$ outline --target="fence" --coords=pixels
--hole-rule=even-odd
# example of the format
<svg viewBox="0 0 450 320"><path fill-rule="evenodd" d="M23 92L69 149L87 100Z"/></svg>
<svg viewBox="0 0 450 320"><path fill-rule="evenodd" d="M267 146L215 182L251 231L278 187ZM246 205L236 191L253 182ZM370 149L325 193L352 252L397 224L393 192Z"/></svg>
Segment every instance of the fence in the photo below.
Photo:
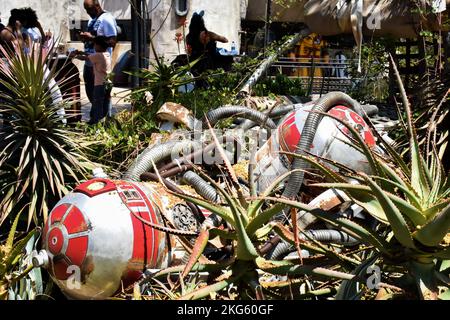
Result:
<svg viewBox="0 0 450 320"><path fill-rule="evenodd" d="M347 92L352 86L354 82L358 80L350 77L350 69L351 65L355 65L355 60L349 59L344 61L336 59L312 58L302 58L280 57L271 67L269 74L272 77L282 73L290 78L298 78L304 90L312 94L323 94L332 91L338 91Z"/></svg>

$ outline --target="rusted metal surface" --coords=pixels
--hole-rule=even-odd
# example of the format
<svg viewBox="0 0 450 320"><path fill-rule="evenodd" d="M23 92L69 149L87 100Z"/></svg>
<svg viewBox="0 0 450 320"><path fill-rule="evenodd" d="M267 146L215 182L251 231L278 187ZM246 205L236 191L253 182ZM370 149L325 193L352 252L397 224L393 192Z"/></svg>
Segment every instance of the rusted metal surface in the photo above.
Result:
<svg viewBox="0 0 450 320"><path fill-rule="evenodd" d="M166 102L159 110L156 115L158 119L167 121L175 123L180 123L184 125L189 129L193 129L195 123L194 118L190 110L189 110L180 104L170 102Z"/></svg>

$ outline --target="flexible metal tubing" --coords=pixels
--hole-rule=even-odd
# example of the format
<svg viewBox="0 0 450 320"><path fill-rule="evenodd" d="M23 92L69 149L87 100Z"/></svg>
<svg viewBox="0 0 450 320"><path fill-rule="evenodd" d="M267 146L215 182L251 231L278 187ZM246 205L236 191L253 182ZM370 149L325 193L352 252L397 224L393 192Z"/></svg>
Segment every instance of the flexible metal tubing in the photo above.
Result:
<svg viewBox="0 0 450 320"><path fill-rule="evenodd" d="M182 150L187 147L197 146L201 144L195 141L189 140L184 140L182 141L171 141L167 142L154 146L149 147L142 152L136 159L123 176L123 179L129 181L139 181L139 177L144 173L148 171L152 168L152 163L157 164L174 153L178 154Z"/></svg>

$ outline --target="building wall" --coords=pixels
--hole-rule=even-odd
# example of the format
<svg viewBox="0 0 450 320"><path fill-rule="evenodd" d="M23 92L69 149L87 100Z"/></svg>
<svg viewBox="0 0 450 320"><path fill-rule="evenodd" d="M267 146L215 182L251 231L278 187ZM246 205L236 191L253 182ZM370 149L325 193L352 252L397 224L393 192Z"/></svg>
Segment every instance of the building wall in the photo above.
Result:
<svg viewBox="0 0 450 320"><path fill-rule="evenodd" d="M5 25L8 20L11 9L29 6L36 10L44 30L51 30L54 35L60 37L63 42L70 41L69 28L80 28L80 21L90 19L83 7L83 0L63 0L59 1L41 0L14 0L10 1L0 0L0 17ZM228 38L230 43L218 45L227 49L231 48L232 40L239 44L241 20L247 15L247 4L253 0L188 0L189 6L189 11L186 17L187 21L185 32L187 34L190 19L195 11L205 10L205 22L208 29ZM175 13L173 6L173 0L148 0L148 6L151 12L152 28L151 32L158 55L164 55L167 60L171 60L180 53L184 53L184 43L180 43L180 49L175 39L175 34L182 31L181 20ZM128 0L101 0L104 9L111 12L118 20L127 20L131 18L131 9Z"/></svg>
<svg viewBox="0 0 450 320"><path fill-rule="evenodd" d="M79 27L80 21L90 19L83 7L83 0L62 0L58 1L46 0L0 0L0 17L3 24L7 24L10 14L10 10L14 8L31 7L36 11L44 30L51 30L56 36L60 36L63 41L69 40L69 28ZM105 10L109 11L118 19L130 19L131 15L131 7L128 0L100 0ZM149 7L151 5L152 0L148 0Z"/></svg>

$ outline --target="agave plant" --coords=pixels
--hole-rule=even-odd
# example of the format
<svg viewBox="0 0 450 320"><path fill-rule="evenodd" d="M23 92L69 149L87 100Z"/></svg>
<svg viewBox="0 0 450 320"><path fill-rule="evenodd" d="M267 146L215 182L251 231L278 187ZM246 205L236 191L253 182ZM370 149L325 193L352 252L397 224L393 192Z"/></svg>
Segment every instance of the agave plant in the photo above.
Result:
<svg viewBox="0 0 450 320"><path fill-rule="evenodd" d="M315 186L342 190L357 204L389 229L385 235L376 233L343 219L339 219L319 210L310 210L313 214L337 227L341 228L366 243L372 245L381 257L382 263L403 268L403 272L413 277L417 285L419 298L437 299L441 290L445 291L440 298L448 297L450 281L448 270L450 255L450 179L443 167L443 148L437 149L433 139L428 139L428 145L424 145L422 151L419 145L413 121L410 105L397 69L395 68L406 113L406 127L409 138L409 149L407 162L401 154L380 137L379 141L383 144L386 154L377 154L366 146L356 130L345 122L331 115L327 115L346 126L353 134L353 147L365 154L371 167L371 175L354 171L339 164L333 163L341 169L341 173L334 172L318 161L316 157L295 155L302 158L320 170L333 182L317 184ZM278 199L278 201L303 210L304 205L285 199ZM430 124L430 130L436 130L436 127ZM350 179L358 183L348 183ZM332 162L326 159L321 159L326 162Z"/></svg>
<svg viewBox="0 0 450 320"><path fill-rule="evenodd" d="M0 128L0 226L5 220L11 211L18 212L24 207L28 207L28 227L34 218L35 225L40 223L39 217L47 218L49 207L62 197L67 191L67 185L74 183L85 177L87 170L94 166L84 155L83 138L64 126L64 116L61 111L64 101L60 103L52 100L58 84L53 81L57 73L55 64L49 69L50 61L54 53L53 49L47 54L40 48L34 49L31 54L26 54L18 47L15 52L7 52L4 48L0 47L3 54L6 58L0 60L0 86L2 90L0 98L0 113L3 119L3 124Z"/></svg>

